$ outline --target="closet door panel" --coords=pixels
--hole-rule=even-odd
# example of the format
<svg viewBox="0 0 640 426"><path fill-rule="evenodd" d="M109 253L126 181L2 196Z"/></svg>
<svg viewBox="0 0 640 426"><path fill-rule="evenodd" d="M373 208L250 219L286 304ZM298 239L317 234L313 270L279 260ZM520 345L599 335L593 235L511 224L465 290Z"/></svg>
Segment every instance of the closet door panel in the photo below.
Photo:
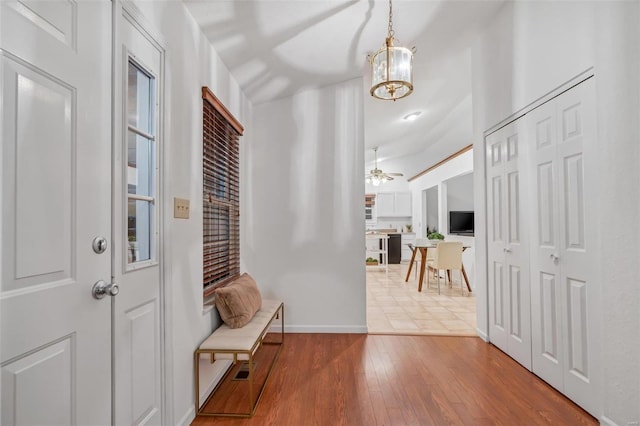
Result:
<svg viewBox="0 0 640 426"><path fill-rule="evenodd" d="M565 194L564 201L564 247L568 250L581 252L585 250L585 234L584 209L584 189L583 158L582 154L577 154L564 158L563 171L563 189Z"/></svg>
<svg viewBox="0 0 640 426"><path fill-rule="evenodd" d="M557 274L539 271L538 280L533 282L532 305L532 371L553 386L559 390L563 389L561 330L562 302L558 300L561 296L561 291L558 287Z"/></svg>
<svg viewBox="0 0 640 426"><path fill-rule="evenodd" d="M533 216L530 221L532 231L530 272L531 276L531 302L532 354L532 371L559 390L563 391L563 376L562 365L563 357L562 334L563 330L562 323L563 292L559 287L558 236L558 173L555 159L557 142L556 119L556 104L553 100L540 106L524 117L527 129L527 136L530 140L530 169L533 173L531 199Z"/></svg>
<svg viewBox="0 0 640 426"><path fill-rule="evenodd" d="M550 250L556 249L555 201L554 178L553 162L545 162L537 165L537 185L536 198L538 214L537 217L538 241L538 245L541 249Z"/></svg>
<svg viewBox="0 0 640 426"><path fill-rule="evenodd" d="M564 297L563 315L564 375L564 393L592 414L597 415L600 387L594 372L599 371L598 333L600 313L600 284L597 279L600 272L596 269L599 246L594 239L596 198L598 154L595 150L595 79L591 78L557 98L558 128L557 162L561 179L558 189L560 200L559 231L560 243L559 258Z"/></svg>
<svg viewBox="0 0 640 426"><path fill-rule="evenodd" d="M504 204L507 209L505 219L505 245L504 254L507 282L506 304L509 310L508 339L508 354L525 367L531 370L531 340L530 307L529 251L528 232L521 227L527 220L528 203L526 199L521 197L522 189L527 183L526 163L522 163L527 158L526 140L523 135L523 120L518 120L505 127L506 154L504 171L505 181L505 195Z"/></svg>
<svg viewBox="0 0 640 426"><path fill-rule="evenodd" d="M587 296L587 287L584 281L572 279L568 279L566 284L568 297L567 311L568 323L568 341L567 352L568 357L567 370L573 375L583 382L588 382L590 374L589 365L588 347L587 310L586 302Z"/></svg>
<svg viewBox="0 0 640 426"><path fill-rule="evenodd" d="M601 313L597 302L600 294L600 272L597 267L599 245L595 240L595 211L598 163L595 145L594 78L587 80L527 114L527 137L531 138L531 169L534 173L532 201L535 216L531 222L534 237L531 254L533 371L596 417L601 414L599 378L595 372L600 371L598 323Z"/></svg>
<svg viewBox="0 0 640 426"><path fill-rule="evenodd" d="M504 228L503 219L506 215L504 201L504 176L505 140L504 136L505 132L501 129L487 137L486 144L486 165L488 186L487 191L488 200L487 204L488 248L488 281L489 303L489 333L491 342L506 353L508 353L507 340L508 332L506 328L505 307L505 278L504 255Z"/></svg>
<svg viewBox="0 0 640 426"><path fill-rule="evenodd" d="M504 301L505 299L505 273L504 263L495 260L492 264L493 268L492 269L493 276L492 285L493 295L491 298L494 308L492 312L492 323L498 331L506 336L505 305ZM506 347L502 348L505 352L509 350L506 346L506 341L500 343ZM491 341L497 346L496 342Z"/></svg>
<svg viewBox="0 0 640 426"><path fill-rule="evenodd" d="M522 292L521 271L519 267L512 265L509 268L509 305L510 309L509 322L510 337L520 344L523 340L522 337L522 326L523 318L522 313L523 307L521 302L522 296Z"/></svg>
<svg viewBox="0 0 640 426"><path fill-rule="evenodd" d="M531 368L530 304L527 232L523 232L522 225L526 220L521 191L523 180L521 171L524 146L520 131L521 123L514 122L488 136L486 144L487 149L488 215L489 289L490 341L528 369Z"/></svg>

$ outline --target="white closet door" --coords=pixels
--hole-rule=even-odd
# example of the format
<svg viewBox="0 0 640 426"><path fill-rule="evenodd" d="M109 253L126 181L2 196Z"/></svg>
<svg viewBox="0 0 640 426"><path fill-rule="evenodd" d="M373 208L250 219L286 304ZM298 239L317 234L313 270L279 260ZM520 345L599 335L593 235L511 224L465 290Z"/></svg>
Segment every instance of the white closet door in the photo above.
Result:
<svg viewBox="0 0 640 426"><path fill-rule="evenodd" d="M585 173L585 169L596 171L597 154L593 148L595 136L594 79L590 79L557 98L558 138L556 161L558 165L559 218L558 227L560 277L562 282L563 318L564 393L594 415L597 404L599 386L594 383L594 367L600 364L597 355L598 304L600 283L596 281L597 246L593 238L595 204L596 172Z"/></svg>
<svg viewBox="0 0 640 426"><path fill-rule="evenodd" d="M585 169L596 170L596 154L592 141L595 136L594 86L592 78L527 114L528 134L532 135L531 146L534 175L533 183L535 203L531 260L532 302L533 371L591 413L597 416L599 395L593 372L599 370L599 359L597 355L597 319L601 317L596 304L599 292L598 283L594 282L597 245L592 241L593 217L595 198L592 194L597 184L594 180L595 172L585 174Z"/></svg>
<svg viewBox="0 0 640 426"><path fill-rule="evenodd" d="M559 254L559 244L557 239L558 213L558 176L556 157L557 134L556 127L556 102L553 100L544 104L525 116L527 124L527 134L531 136L530 142L533 177L532 182L534 203L532 229L531 273L532 331L532 368L534 372L557 389L563 390L562 369L562 361L563 357L561 340L562 332L561 320L562 316L562 299L559 268L556 258Z"/></svg>
<svg viewBox="0 0 640 426"><path fill-rule="evenodd" d="M490 331L490 341L530 370L531 366L530 295L528 265L529 261L524 212L522 202L527 199L520 195L523 182L521 158L524 144L521 138L520 121L510 124L487 137L487 144L488 208L489 263Z"/></svg>
<svg viewBox="0 0 640 426"><path fill-rule="evenodd" d="M521 197L521 188L527 188L526 169L522 163L522 158L527 158L523 153L526 146L522 130L522 120L518 120L505 128L505 167L504 178L505 182L504 201L506 216L504 222L505 247L504 252L507 289L505 303L508 308L508 354L528 369L531 369L531 335L530 312L529 258L528 233L526 227L527 219L526 197Z"/></svg>
<svg viewBox="0 0 640 426"><path fill-rule="evenodd" d="M503 224L506 217L504 195L505 190L504 173L505 145L504 129L501 129L486 137L487 204L488 272L489 311L489 334L491 343L508 354L508 330L507 323L508 309L506 305L505 251L505 232Z"/></svg>

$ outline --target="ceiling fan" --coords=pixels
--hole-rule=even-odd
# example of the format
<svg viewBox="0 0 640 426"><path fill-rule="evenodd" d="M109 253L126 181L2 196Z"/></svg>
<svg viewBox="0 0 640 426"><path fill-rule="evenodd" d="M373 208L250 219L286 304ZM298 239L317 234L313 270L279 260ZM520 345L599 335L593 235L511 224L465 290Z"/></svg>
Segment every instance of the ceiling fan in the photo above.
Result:
<svg viewBox="0 0 640 426"><path fill-rule="evenodd" d="M375 162L375 166L365 178L366 182L377 186L384 182L394 180L393 176L403 176L403 173L386 173L381 170L377 168L377 147L372 150L374 150Z"/></svg>

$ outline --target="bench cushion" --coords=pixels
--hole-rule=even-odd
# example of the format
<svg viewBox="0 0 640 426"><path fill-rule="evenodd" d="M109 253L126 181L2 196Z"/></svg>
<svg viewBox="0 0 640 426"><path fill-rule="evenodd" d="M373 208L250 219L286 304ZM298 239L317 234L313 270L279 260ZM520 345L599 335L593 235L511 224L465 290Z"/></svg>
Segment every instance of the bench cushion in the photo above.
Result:
<svg viewBox="0 0 640 426"><path fill-rule="evenodd" d="M250 351L258 339L262 337L260 333L267 333L265 329L282 303L276 300L265 300L262 301L262 307L248 324L241 328L232 329L227 324L223 324L212 333L200 346L200 350L223 350Z"/></svg>
<svg viewBox="0 0 640 426"><path fill-rule="evenodd" d="M239 328L245 326L252 319L254 315L261 307L262 301L260 293L254 280L249 274L245 273L230 284L215 291L215 303L222 319L230 328Z"/></svg>

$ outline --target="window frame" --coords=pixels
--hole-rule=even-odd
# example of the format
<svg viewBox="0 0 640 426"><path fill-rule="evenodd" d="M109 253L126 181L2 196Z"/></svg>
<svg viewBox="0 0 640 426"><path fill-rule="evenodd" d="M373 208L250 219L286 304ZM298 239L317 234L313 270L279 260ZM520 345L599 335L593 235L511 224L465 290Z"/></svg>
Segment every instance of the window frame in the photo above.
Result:
<svg viewBox="0 0 640 426"><path fill-rule="evenodd" d="M226 285L240 276L240 177L239 173L240 151L240 139L243 135L244 129L240 123L217 98L208 87L202 87L203 108L202 138L203 220L202 225L203 247L203 278L202 283L205 302L209 300L216 289ZM207 283L207 267L216 263L206 261L207 247L207 229L213 229L211 223L207 223L206 203L211 203L217 206L228 209L228 217L227 222L229 238L217 240L224 244L227 240L228 252L235 252L236 256L232 259L229 255L226 267L229 274L216 281ZM236 145L230 148L225 147L229 155L236 155L230 161L237 167L234 174L230 173L230 168L226 167L223 172L223 182L228 186L227 193L232 194L231 189L235 188L237 199L215 197L214 192L207 193L206 179L207 173L205 166L208 158L206 145L209 135L215 135L215 145L232 143ZM211 120L207 120L207 114L213 114L215 120L220 120L220 126L214 125L207 127ZM222 136L216 131L216 127L226 133ZM237 228L237 233L232 232L234 224ZM214 163L212 156L209 163Z"/></svg>
<svg viewBox="0 0 640 426"><path fill-rule="evenodd" d="M123 65L123 124L122 129L123 133L122 144L123 168L122 173L124 198L123 199L123 232L124 244L123 257L124 273L158 265L159 210L158 205L159 171L159 88L159 81L157 75L129 50L125 49ZM149 196L129 193L128 184L128 148L130 132L147 139L151 144L155 144L151 158L152 163L149 169L153 174L151 178L153 183L153 194ZM132 262L128 260L129 247L128 232L129 227L128 218L128 206L130 200L149 202L150 213L149 218L149 259ZM129 89L129 64L131 64L150 79L151 85L149 99L151 134L134 126L129 123L129 107L128 103Z"/></svg>

